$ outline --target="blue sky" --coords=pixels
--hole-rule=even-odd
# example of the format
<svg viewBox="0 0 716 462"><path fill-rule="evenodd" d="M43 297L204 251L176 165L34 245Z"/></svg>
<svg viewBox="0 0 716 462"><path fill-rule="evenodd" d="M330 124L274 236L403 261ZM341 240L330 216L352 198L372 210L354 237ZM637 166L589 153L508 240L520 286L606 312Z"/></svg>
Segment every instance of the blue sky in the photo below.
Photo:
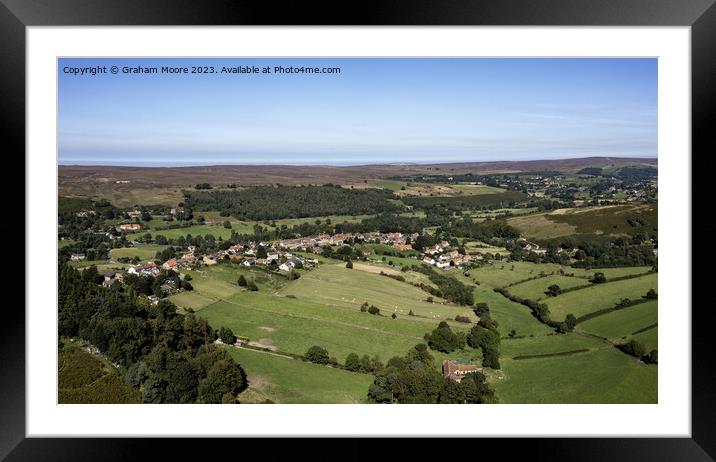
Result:
<svg viewBox="0 0 716 462"><path fill-rule="evenodd" d="M657 59L436 58L338 59L329 58L211 59L59 59L58 73L59 107L59 160L61 164L130 165L275 164L352 164L546 159L593 156L657 157ZM122 74L74 75L62 72L65 67L112 66L215 66L284 66L341 67L341 74L141 75Z"/></svg>

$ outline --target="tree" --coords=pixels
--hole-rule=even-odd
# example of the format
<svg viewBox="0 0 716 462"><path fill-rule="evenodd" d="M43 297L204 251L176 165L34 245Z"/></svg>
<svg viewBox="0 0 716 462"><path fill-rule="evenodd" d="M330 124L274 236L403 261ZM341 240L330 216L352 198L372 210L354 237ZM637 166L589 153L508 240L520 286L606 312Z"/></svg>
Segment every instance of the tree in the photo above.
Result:
<svg viewBox="0 0 716 462"><path fill-rule="evenodd" d="M553 284L548 287L546 292L544 293L548 296L558 296L562 291L560 287L556 284Z"/></svg>
<svg viewBox="0 0 716 462"><path fill-rule="evenodd" d="M392 319L396 319L397 317L396 313L392 313L391 317Z"/></svg>
<svg viewBox="0 0 716 462"><path fill-rule="evenodd" d="M319 346L311 346L307 351L305 355L306 360L313 363L321 364L325 364L329 363L330 358L327 350Z"/></svg>
<svg viewBox="0 0 716 462"><path fill-rule="evenodd" d="M249 281L248 280L246 287L249 291L257 291L259 290L257 285L256 284L253 280Z"/></svg>
<svg viewBox="0 0 716 462"><path fill-rule="evenodd" d="M656 349L649 351L649 354L642 358L642 362L643 361L648 364L658 364L658 351Z"/></svg>
<svg viewBox="0 0 716 462"><path fill-rule="evenodd" d="M227 229L231 229L232 227L232 225L230 221L227 220L223 222L223 227Z"/></svg>
<svg viewBox="0 0 716 462"><path fill-rule="evenodd" d="M236 337L231 329L227 327L222 326L219 331L219 339L225 344L229 345L233 345L236 341Z"/></svg>
<svg viewBox="0 0 716 462"><path fill-rule="evenodd" d="M465 337L455 334L451 329L447 323L442 321L436 329L433 330L428 339L428 346L432 349L446 353L449 353L465 346Z"/></svg>
<svg viewBox="0 0 716 462"><path fill-rule="evenodd" d="M237 284L241 287L246 287L247 285L247 281L244 275L240 275L237 281Z"/></svg>
<svg viewBox="0 0 716 462"><path fill-rule="evenodd" d="M345 266L346 268L351 269L353 268L353 263L351 259L349 258Z"/></svg>
<svg viewBox="0 0 716 462"><path fill-rule="evenodd" d="M649 300L654 300L658 298L658 294L653 288L648 290L646 294L643 298Z"/></svg>
<svg viewBox="0 0 716 462"><path fill-rule="evenodd" d="M575 316L570 313L566 315L565 319L565 323L570 331L572 331L576 325L577 324L577 320Z"/></svg>
<svg viewBox="0 0 716 462"><path fill-rule="evenodd" d="M379 315L380 313L380 309L373 305L371 305L367 310L369 314L375 315Z"/></svg>
<svg viewBox="0 0 716 462"><path fill-rule="evenodd" d="M267 253L266 249L262 246L259 246L256 251L256 258L261 259L266 259L267 257Z"/></svg>
<svg viewBox="0 0 716 462"><path fill-rule="evenodd" d="M642 359L646 353L645 346L640 342L632 339L627 342L616 346L625 353L635 357L639 359Z"/></svg>
<svg viewBox="0 0 716 462"><path fill-rule="evenodd" d="M605 283L607 280L603 272L595 272L593 276L588 280L594 284Z"/></svg>
<svg viewBox="0 0 716 462"><path fill-rule="evenodd" d="M359 356L355 353L351 353L346 357L345 364L345 368L350 371L357 372L361 370L361 364Z"/></svg>
<svg viewBox="0 0 716 462"><path fill-rule="evenodd" d="M197 395L198 380L194 368L183 358L177 355L173 357L171 361L168 361L166 369L166 381L165 402L170 403L195 403Z"/></svg>
<svg viewBox="0 0 716 462"><path fill-rule="evenodd" d="M198 402L206 404L219 403L224 402L226 394L237 395L246 387L245 373L241 367L229 359L223 359L214 363L209 370L206 377L200 382L198 390Z"/></svg>

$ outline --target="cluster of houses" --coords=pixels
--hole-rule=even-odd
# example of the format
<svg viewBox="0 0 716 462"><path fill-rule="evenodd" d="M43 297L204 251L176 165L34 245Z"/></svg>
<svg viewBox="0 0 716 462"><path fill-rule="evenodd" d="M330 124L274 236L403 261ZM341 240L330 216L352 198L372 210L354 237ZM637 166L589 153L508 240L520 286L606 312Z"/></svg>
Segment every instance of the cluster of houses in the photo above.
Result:
<svg viewBox="0 0 716 462"><path fill-rule="evenodd" d="M292 239L279 240L276 244L278 247L291 250L296 250L316 253L320 253L323 247L329 246L340 245L349 242L363 242L389 245L399 250L412 250L412 245L408 243L408 239L415 240L418 236L417 232L411 235L405 235L399 232L389 233L372 232L370 233L342 233L331 235L324 233L318 235Z"/></svg>
<svg viewBox="0 0 716 462"><path fill-rule="evenodd" d="M280 271L289 272L297 267L309 269L318 262L316 259L308 258L292 254L279 245L273 246L265 242L257 242L259 243L241 244L233 245L225 250L209 254L203 256L202 263L209 265L217 264L219 260L229 260L240 264L247 267L258 265L262 266L275 265ZM265 253L265 256L258 257L260 253Z"/></svg>
<svg viewBox="0 0 716 462"><path fill-rule="evenodd" d="M446 241L442 241L424 250L423 263L443 269L448 269L462 266L470 262L482 260L484 256L480 255L464 255L455 250L450 250L450 244Z"/></svg>

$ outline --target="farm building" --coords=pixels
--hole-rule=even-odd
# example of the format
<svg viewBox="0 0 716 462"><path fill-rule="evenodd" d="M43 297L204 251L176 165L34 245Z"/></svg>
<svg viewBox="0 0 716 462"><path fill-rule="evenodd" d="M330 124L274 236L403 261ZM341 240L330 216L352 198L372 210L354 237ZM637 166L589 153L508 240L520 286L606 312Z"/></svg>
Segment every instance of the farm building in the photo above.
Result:
<svg viewBox="0 0 716 462"><path fill-rule="evenodd" d="M482 369L473 364L465 364L452 360L446 360L443 361L442 368L444 378L459 382L464 378L464 376L470 373L483 371Z"/></svg>
<svg viewBox="0 0 716 462"><path fill-rule="evenodd" d="M172 258L168 260L162 265L162 269L169 270L176 270L177 266L177 260L176 258Z"/></svg>
<svg viewBox="0 0 716 462"><path fill-rule="evenodd" d="M119 225L119 229L123 231L138 231L141 229L141 225L138 223L129 223L127 224L121 224Z"/></svg>

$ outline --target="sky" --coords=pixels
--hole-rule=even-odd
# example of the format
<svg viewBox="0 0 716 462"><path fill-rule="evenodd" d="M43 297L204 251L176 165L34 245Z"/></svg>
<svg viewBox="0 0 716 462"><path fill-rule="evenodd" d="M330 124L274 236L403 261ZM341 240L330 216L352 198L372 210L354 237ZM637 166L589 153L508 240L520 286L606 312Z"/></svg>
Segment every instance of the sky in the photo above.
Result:
<svg viewBox="0 0 716 462"><path fill-rule="evenodd" d="M595 58L563 59L533 58L174 58L75 58L58 60L58 148L60 164L162 166L222 164L298 164L347 165L398 163L473 162L507 160L538 160L596 156L657 157L657 58ZM220 74L223 67L252 66L274 70L276 66L297 67L340 68L340 73L284 73ZM134 74L121 71L125 67L163 67L214 66L216 74ZM79 68L104 67L107 73L79 75ZM111 74L111 66L117 66L119 73Z"/></svg>

